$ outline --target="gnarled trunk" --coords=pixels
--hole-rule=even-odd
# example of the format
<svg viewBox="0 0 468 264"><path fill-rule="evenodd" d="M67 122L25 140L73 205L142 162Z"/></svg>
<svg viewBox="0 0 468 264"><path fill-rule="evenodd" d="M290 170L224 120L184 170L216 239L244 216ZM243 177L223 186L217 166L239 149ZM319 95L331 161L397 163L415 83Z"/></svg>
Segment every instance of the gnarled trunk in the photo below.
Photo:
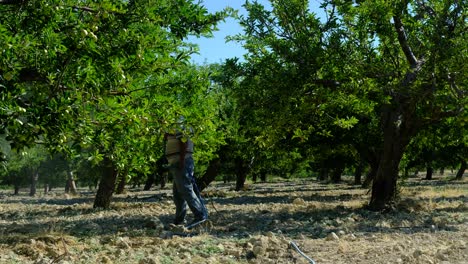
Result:
<svg viewBox="0 0 468 264"><path fill-rule="evenodd" d="M111 199L114 191L117 177L117 171L114 166L111 160L107 157L103 159L102 170L102 174L101 178L95 199L93 207L96 208L105 208L105 209L109 208Z"/></svg>
<svg viewBox="0 0 468 264"><path fill-rule="evenodd" d="M459 169L456 175L455 179L457 180L461 180L465 171L467 168L467 161L465 160L463 161L462 161Z"/></svg>
<svg viewBox="0 0 468 264"><path fill-rule="evenodd" d="M372 193L371 200L369 205L371 209L380 210L385 208L395 200L397 193L397 184L398 172L399 164L403 154L403 145L396 143L391 146L387 146L384 151L372 186Z"/></svg>
<svg viewBox="0 0 468 264"><path fill-rule="evenodd" d="M213 182L218 174L219 169L221 165L221 160L218 158L214 158L216 159L211 160L206 171L202 177L196 179L196 183L200 191L200 192L206 188L212 182Z"/></svg>
<svg viewBox="0 0 468 264"><path fill-rule="evenodd" d="M400 162L404 152L409 142L417 127L413 118L413 106L400 98L402 100L396 104L398 108L394 109L391 105L387 105L383 112L382 123L383 133L384 139L383 144L383 148L376 176L373 182L372 189L372 194L369 206L370 210L383 210L392 204L397 196L397 182ZM393 99L398 101L398 97Z"/></svg>

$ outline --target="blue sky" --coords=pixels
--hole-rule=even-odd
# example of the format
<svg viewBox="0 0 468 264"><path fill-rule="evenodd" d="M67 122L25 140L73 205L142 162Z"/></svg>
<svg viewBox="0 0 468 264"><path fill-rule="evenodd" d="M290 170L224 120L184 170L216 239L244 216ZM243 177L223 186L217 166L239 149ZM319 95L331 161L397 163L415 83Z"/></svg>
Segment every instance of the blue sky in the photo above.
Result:
<svg viewBox="0 0 468 264"><path fill-rule="evenodd" d="M242 29L239 25L237 21L229 17L225 22L221 22L218 26L218 31L214 32L213 38L199 38L193 37L189 38L189 41L199 45L199 55L196 54L192 55L192 61L198 64L222 62L227 58L231 58L235 57L242 58L245 51L239 43L231 42L226 43L225 37L242 33ZM202 4L207 8L209 12L214 12L219 11L228 6L238 10L240 15L245 15L246 11L242 6L245 2L245 0L202 0ZM319 0L310 0L310 10L319 14L323 14L323 11L318 8L319 4ZM256 1L266 6L270 6L270 5L268 0L258 0Z"/></svg>

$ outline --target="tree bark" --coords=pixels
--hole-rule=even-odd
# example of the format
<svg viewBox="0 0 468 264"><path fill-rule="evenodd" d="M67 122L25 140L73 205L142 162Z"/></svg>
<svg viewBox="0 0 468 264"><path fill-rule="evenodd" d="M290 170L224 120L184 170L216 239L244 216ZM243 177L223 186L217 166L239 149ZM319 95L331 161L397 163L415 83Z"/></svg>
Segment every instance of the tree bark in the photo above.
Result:
<svg viewBox="0 0 468 264"><path fill-rule="evenodd" d="M258 178L257 173L254 173L252 176L252 180L255 184L257 181L257 176Z"/></svg>
<svg viewBox="0 0 468 264"><path fill-rule="evenodd" d="M396 147L386 152L384 151L383 157L380 162L378 170L372 185L372 194L370 203L369 207L374 210L381 210L386 208L393 202L396 197L398 172L398 167L402 154L401 147Z"/></svg>
<svg viewBox="0 0 468 264"><path fill-rule="evenodd" d="M365 179L362 184L362 187L365 188L369 188L376 177L379 165L379 163L378 159L373 160L369 161L369 166L370 168L367 174L366 175Z"/></svg>
<svg viewBox="0 0 468 264"><path fill-rule="evenodd" d="M400 98L392 98L398 102L393 105L387 105L382 113L382 126L384 139L383 144L383 148L376 176L373 182L372 189L372 194L369 206L370 210L383 210L391 206L397 196L397 182L400 162L404 152L412 136L415 132L417 127L416 122L413 118L413 114L412 110L414 106L408 103L404 100L397 100Z"/></svg>
<svg viewBox="0 0 468 264"><path fill-rule="evenodd" d="M212 160L211 160L206 171L202 177L196 179L196 183L200 191L200 192L210 185L210 183L213 182L218 174L220 166L221 166L221 162L220 158L216 158Z"/></svg>
<svg viewBox="0 0 468 264"><path fill-rule="evenodd" d="M20 188L19 184L15 184L14 187L14 195L19 195L19 192Z"/></svg>
<svg viewBox="0 0 468 264"><path fill-rule="evenodd" d="M354 184L357 185L361 185L362 183L362 174L364 167L364 163L362 162L358 162L360 163L356 166L354 178Z"/></svg>
<svg viewBox="0 0 468 264"><path fill-rule="evenodd" d="M404 152L410 140L421 127L422 121L417 119L416 108L417 98L408 92L409 88L416 82L425 60L418 60L412 50L407 39L407 35L401 19L396 13L393 17L394 25L400 47L405 55L408 63L411 68L401 80L399 87L388 91L388 95L391 96L391 101L387 104L383 105L381 110L380 123L383 134L383 148L376 177L373 183L372 190L372 194L369 205L369 209L374 210L382 210L391 207L397 195L397 182L400 162ZM431 94L430 90L424 90L427 94Z"/></svg>
<svg viewBox="0 0 468 264"><path fill-rule="evenodd" d="M144 189L143 190L147 191L151 189L151 187L155 181L155 175L152 173L150 173L147 177L147 179L145 183Z"/></svg>
<svg viewBox="0 0 468 264"><path fill-rule="evenodd" d="M328 180L328 176L329 170L326 168L321 168L318 175L317 180L321 181L325 181Z"/></svg>
<svg viewBox="0 0 468 264"><path fill-rule="evenodd" d="M236 186L235 190L238 191L243 190L245 186L245 182L248 171L247 166L241 158L237 158L235 162L236 166Z"/></svg>
<svg viewBox="0 0 468 264"><path fill-rule="evenodd" d="M467 161L465 160L463 161L462 161L459 169L456 175L455 179L457 180L461 180L465 171L467 168Z"/></svg>
<svg viewBox="0 0 468 264"><path fill-rule="evenodd" d="M261 182L265 183L266 181L267 175L266 171L262 170L260 173L260 178Z"/></svg>
<svg viewBox="0 0 468 264"><path fill-rule="evenodd" d="M31 183L29 196L35 196L35 195L37 191L37 184L39 176L39 175L37 170L33 170L31 176Z"/></svg>
<svg viewBox="0 0 468 264"><path fill-rule="evenodd" d="M362 188L369 188L371 185L377 174L377 169L373 169L372 166L369 171L366 175L365 179L362 184Z"/></svg>
<svg viewBox="0 0 468 264"><path fill-rule="evenodd" d="M102 174L101 178L95 199L93 207L96 208L102 208L106 209L109 208L111 200L115 187L117 176L117 171L114 166L111 160L107 157L103 159L102 170Z"/></svg>
<svg viewBox="0 0 468 264"><path fill-rule="evenodd" d="M425 180L431 180L433 179L432 175L433 177L433 168L430 166L429 165L426 169L426 175Z"/></svg>
<svg viewBox="0 0 468 264"><path fill-rule="evenodd" d="M118 183L116 191L116 194L123 194L125 192L125 188L127 181L127 177L128 173L126 171L122 171L124 172L118 173L117 180L118 178Z"/></svg>
<svg viewBox="0 0 468 264"><path fill-rule="evenodd" d="M341 181L341 176L344 170L344 165L342 164L338 164L336 168L333 169L333 171L331 179L332 183L340 183Z"/></svg>

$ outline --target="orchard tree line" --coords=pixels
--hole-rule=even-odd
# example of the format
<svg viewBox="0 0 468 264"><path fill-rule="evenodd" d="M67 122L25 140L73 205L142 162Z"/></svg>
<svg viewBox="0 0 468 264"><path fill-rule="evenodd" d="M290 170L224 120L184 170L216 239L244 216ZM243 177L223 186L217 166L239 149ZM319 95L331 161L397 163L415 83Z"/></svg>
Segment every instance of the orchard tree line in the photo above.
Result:
<svg viewBox="0 0 468 264"><path fill-rule="evenodd" d="M39 180L47 189L66 186L67 191L76 192L75 180L81 186L98 186L93 207L108 208L113 194L129 183L138 184L161 172L160 160L163 155L163 134L179 127L190 127L196 148L195 154L197 181L202 189L216 179L234 177L237 190L242 190L247 177L264 180L270 175L316 177L320 180L338 182L345 172L354 174L356 183L372 189L369 209L381 210L391 207L398 196L397 183L412 170L426 170L428 180L436 169L456 168L458 180L462 177L468 160L467 67L467 15L464 1L429 0L384 1L325 0L320 3L326 17L322 18L310 10L307 0L271 0L267 7L255 1L245 1L246 16L229 8L210 14L201 2L187 0L97 1L47 0L0 0L0 135L1 155L0 182L16 189L29 184L33 196ZM247 50L243 59L232 58L220 63L196 66L189 60L199 47L187 41L189 36L210 37L217 25L229 16L236 17L244 31L228 40L238 42Z"/></svg>

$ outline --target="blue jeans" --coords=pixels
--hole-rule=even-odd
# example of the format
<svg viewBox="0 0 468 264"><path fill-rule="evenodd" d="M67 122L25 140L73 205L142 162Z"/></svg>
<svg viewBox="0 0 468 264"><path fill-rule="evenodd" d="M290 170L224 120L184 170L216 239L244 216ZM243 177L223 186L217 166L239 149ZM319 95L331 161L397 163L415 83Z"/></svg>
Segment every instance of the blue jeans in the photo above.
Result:
<svg viewBox="0 0 468 264"><path fill-rule="evenodd" d="M207 219L208 213L199 191L195 182L194 173L194 162L192 156L185 157L184 168L180 168L180 161L170 165L169 170L173 177L173 198L176 208L176 212L174 222L177 223L181 223L184 221L187 211L187 204L194 216L195 220Z"/></svg>

